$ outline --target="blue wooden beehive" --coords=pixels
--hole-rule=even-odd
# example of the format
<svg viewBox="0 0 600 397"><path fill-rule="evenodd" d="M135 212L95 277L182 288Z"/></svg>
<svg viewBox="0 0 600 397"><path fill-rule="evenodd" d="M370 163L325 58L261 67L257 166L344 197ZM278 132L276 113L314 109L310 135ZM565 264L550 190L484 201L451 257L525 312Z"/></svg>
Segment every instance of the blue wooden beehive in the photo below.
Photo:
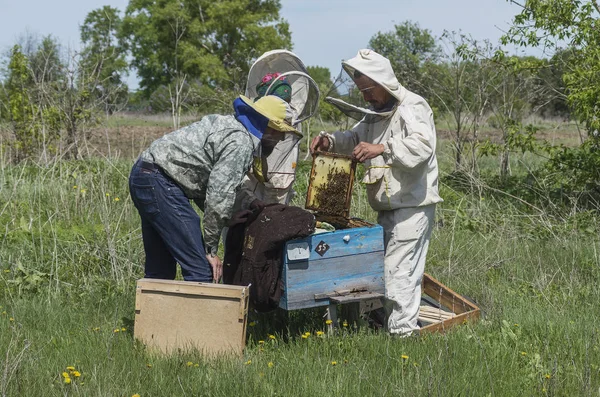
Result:
<svg viewBox="0 0 600 397"><path fill-rule="evenodd" d="M355 292L384 293L384 250L383 227L358 219L348 218L355 167L355 163L347 156L319 153L314 156L307 196L306 208L313 210L318 221L325 221L336 226L336 231L316 234L300 239L287 242L284 252L282 278L284 285L284 292L280 302L280 308L290 310L329 305L333 296ZM327 185L329 177L337 172L343 172L348 174L343 181L343 190L336 186L336 194L332 194ZM342 203L325 203L325 197L340 196Z"/></svg>

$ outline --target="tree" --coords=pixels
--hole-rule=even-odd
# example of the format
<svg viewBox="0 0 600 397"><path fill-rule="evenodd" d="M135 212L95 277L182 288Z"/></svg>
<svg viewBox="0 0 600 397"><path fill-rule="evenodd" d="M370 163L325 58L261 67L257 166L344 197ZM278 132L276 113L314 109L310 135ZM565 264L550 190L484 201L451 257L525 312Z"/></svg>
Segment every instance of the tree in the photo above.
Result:
<svg viewBox="0 0 600 397"><path fill-rule="evenodd" d="M513 18L513 26L503 38L503 43L513 43L520 46L541 47L552 56L560 51L560 46L567 47L570 56L552 58L564 69L562 77L564 83L567 102L572 115L587 130L588 135L582 145L576 148L552 148L549 167L559 179L562 186L570 185L574 190L592 189L599 193L600 163L600 120L598 116L600 109L600 60L600 5L597 0L585 1L559 0L528 0L522 5L513 0L507 0L522 7L521 12Z"/></svg>
<svg viewBox="0 0 600 397"><path fill-rule="evenodd" d="M49 35L43 38L41 43L30 49L29 62L29 66L31 73L31 85L50 84L59 81L64 77L60 51L60 46L56 39Z"/></svg>
<svg viewBox="0 0 600 397"><path fill-rule="evenodd" d="M253 59L265 51L275 48L292 48L289 24L279 17L280 0L225 0L221 1L201 0L131 0L126 11L120 36L127 44L133 58L131 65L137 69L140 79L140 86L148 97L157 87L170 85L177 92L184 78L197 80L211 88L234 89L241 91Z"/></svg>
<svg viewBox="0 0 600 397"><path fill-rule="evenodd" d="M383 33L379 32L369 40L369 47L389 59L396 75L401 83L410 90L417 92L426 97L429 93L426 87L421 84L422 72L421 68L425 62L435 62L438 58L440 54L440 49L436 42L435 38L428 29L421 29L418 23L407 21L395 26L395 31Z"/></svg>
<svg viewBox="0 0 600 397"><path fill-rule="evenodd" d="M3 118L9 122L13 135L12 145L15 150L15 160L20 161L32 155L38 148L42 147L42 153L46 155L47 144L59 136L59 116L56 109L41 102L45 94L34 84L37 72L41 82L39 86L44 87L44 76L49 75L50 68L42 67L40 63L34 64L40 67L35 70L31 69L30 60L22 53L20 45L15 45L12 49L8 66L7 79L4 85L4 94L7 100L7 106L2 113ZM37 56L38 61L44 58ZM48 48L43 46L41 51Z"/></svg>
<svg viewBox="0 0 600 397"><path fill-rule="evenodd" d="M430 96L429 102L432 107L450 116L451 124L454 128L452 132L454 140L455 168L458 169L462 166L464 149L467 142L469 130L474 136L472 146L476 143L481 118L489 103L486 95L482 96L479 91L480 87L487 91L486 80L484 80L482 87L479 80L487 78L486 63L466 55L465 48L471 45L477 48L477 53L482 51L477 42L474 42L462 33L450 32L445 31L441 39L443 47L438 56L438 62L428 61L422 66L420 84L429 88Z"/></svg>
<svg viewBox="0 0 600 397"><path fill-rule="evenodd" d="M318 114L322 121L324 120L336 123L340 121L342 117L342 113L334 106L325 101L326 96L330 96L337 97L337 92L333 84L330 71L327 67L315 66L308 66L307 69L308 73L314 80L317 84L321 94L319 102L319 107Z"/></svg>
<svg viewBox="0 0 600 397"><path fill-rule="evenodd" d="M118 41L117 36L122 24L119 9L107 6L89 12L81 28L81 40L84 47L82 54L82 61L87 69L97 68L98 86L94 88L92 95L102 97L109 93L111 94L105 98L106 112L110 114L125 104L128 94L128 89L122 78L127 72L128 65L125 57L126 51Z"/></svg>

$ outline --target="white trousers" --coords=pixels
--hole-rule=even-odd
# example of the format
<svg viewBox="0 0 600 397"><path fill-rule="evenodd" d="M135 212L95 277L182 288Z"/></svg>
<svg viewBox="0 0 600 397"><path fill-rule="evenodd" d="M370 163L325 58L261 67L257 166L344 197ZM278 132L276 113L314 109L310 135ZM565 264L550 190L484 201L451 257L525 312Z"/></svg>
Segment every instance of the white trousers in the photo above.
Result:
<svg viewBox="0 0 600 397"><path fill-rule="evenodd" d="M388 316L387 326L390 333L403 334L409 334L418 329L417 321L419 312L421 293L421 285L430 238L434 223L435 204L423 207L405 208L389 211L380 211L378 215L378 222L384 229L385 254L384 261L386 296L387 300L386 305Z"/></svg>

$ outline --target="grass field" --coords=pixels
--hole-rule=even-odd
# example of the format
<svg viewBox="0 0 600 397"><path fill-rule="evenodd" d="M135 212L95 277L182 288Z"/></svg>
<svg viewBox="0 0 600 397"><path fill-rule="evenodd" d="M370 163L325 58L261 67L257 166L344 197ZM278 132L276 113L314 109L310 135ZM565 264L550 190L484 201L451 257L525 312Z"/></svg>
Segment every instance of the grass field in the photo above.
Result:
<svg viewBox="0 0 600 397"><path fill-rule="evenodd" d="M512 156L514 178L509 188L496 183L497 159L482 158L480 176L454 175L450 142L440 140L441 192L445 202L439 206L426 271L456 291L476 301L485 313L481 321L460 326L443 335L396 338L364 328L342 327L336 335L326 335L322 309L292 312L288 330L277 326L274 316L254 316L245 356L206 360L196 352L164 358L152 355L132 339L135 280L143 275L143 253L139 219L127 192L127 179L134 157L155 138L170 129L164 120L142 121L111 119L88 144L90 159L39 164L0 165L0 394L8 396L307 396L585 396L600 395L600 348L599 305L600 265L597 213L576 211L543 198L543 192L532 192L523 175L544 160L532 154ZM361 185L356 186L351 215L374 220ZM294 203L302 206L309 164L300 164ZM567 140L577 132L562 132L558 138Z"/></svg>

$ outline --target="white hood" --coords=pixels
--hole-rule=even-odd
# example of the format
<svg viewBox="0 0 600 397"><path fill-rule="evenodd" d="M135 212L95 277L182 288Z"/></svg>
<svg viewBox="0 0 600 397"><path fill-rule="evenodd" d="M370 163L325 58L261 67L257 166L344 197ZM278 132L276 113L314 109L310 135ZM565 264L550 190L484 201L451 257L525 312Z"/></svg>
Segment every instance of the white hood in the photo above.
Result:
<svg viewBox="0 0 600 397"><path fill-rule="evenodd" d="M352 79L354 71L358 71L370 78L380 85L394 97L398 100L398 105L402 103L406 94L406 89L400 84L395 75L393 69L389 60L383 56L370 49L361 49L354 58L342 62L342 67ZM337 107L343 112L351 117L358 118L367 114L377 115L386 117L392 114L394 110L383 112L379 112L350 104L338 98L327 97L326 101Z"/></svg>

